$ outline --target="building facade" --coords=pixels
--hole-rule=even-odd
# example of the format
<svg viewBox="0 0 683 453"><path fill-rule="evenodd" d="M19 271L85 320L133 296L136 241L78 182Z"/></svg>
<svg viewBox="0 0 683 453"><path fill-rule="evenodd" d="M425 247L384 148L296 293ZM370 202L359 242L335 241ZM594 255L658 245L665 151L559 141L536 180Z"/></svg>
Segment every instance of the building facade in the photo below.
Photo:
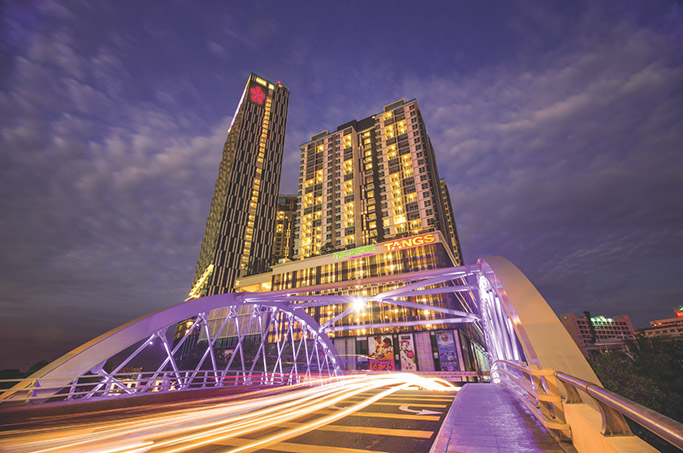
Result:
<svg viewBox="0 0 683 453"><path fill-rule="evenodd" d="M353 120L340 126L333 132L325 131L311 137L310 141L300 146L301 156L299 174L299 209L295 240L295 254L298 259L304 259L332 250L341 250L434 231L449 235L448 220L433 148L425 127L417 102L401 100L384 107L382 112L360 120ZM458 240L449 243L458 264L463 262Z"/></svg>
<svg viewBox="0 0 683 453"><path fill-rule="evenodd" d="M598 353L607 350L626 350L625 340L634 339L634 330L632 324L628 315L622 315L611 318L603 316L589 317L579 317L571 313L560 315L560 320L585 356L589 357L594 353Z"/></svg>
<svg viewBox="0 0 683 453"><path fill-rule="evenodd" d="M384 303L369 303L363 309L338 320L329 335L333 340L347 370L373 369L380 364L391 370L432 371L480 371L489 369L482 334L479 324L442 322L450 316L439 312ZM268 272L238 279L237 291L258 292L297 289L298 295L375 295L398 287L397 279L413 273L454 266L456 262L449 240L439 230L367 245L276 265ZM472 313L475 308L471 294L466 292L431 295L407 299L429 306L455 309ZM321 326L347 310L349 303L305 309ZM385 363L378 359L376 349L384 352ZM386 360L388 349L393 354ZM309 292L304 291L310 287L317 287ZM216 313L217 319L224 313Z"/></svg>
<svg viewBox="0 0 683 453"><path fill-rule="evenodd" d="M449 192L446 181L443 179L440 180L440 186L444 209L448 237L451 243L452 250L456 250L460 251L455 260L459 260L458 265L464 264L462 261L462 251L459 239Z"/></svg>
<svg viewBox="0 0 683 453"><path fill-rule="evenodd" d="M250 260L241 245L236 246L239 275L233 272L234 291L261 292L296 289L297 295L374 295L399 287L397 280L429 270L459 266L463 262L447 189L440 181L434 153L417 102L401 100L384 107L382 112L359 121L355 120L338 127L336 131L317 134L301 147L298 198L280 197L277 216L270 218L276 233L272 268L260 273L246 272ZM322 326L330 324L330 334L347 370L480 371L489 369L481 327L475 322L463 322L445 313L443 308L472 313L476 307L463 279L463 291L413 297L398 297L404 304L370 301L359 310L345 299L337 305L319 305L305 310ZM221 329L219 320L228 315L224 309L208 314L209 335L226 354L233 354L237 341L236 332ZM209 266L217 263L200 258L195 279L198 295L216 294L214 280L225 291L224 278L202 280ZM208 338L202 330L190 345L199 345ZM250 339L259 327L246 325L245 339ZM178 331L177 339L191 324L189 319ZM282 333L269 332L275 345ZM188 349L186 357L194 357L197 351ZM279 171L279 161L272 166ZM212 270L214 278L221 275Z"/></svg>
<svg viewBox="0 0 683 453"><path fill-rule="evenodd" d="M294 238L298 208L298 197L295 195L280 195L278 199L272 257L271 263L275 264L282 260L288 260L290 261L294 259Z"/></svg>
<svg viewBox="0 0 683 453"><path fill-rule="evenodd" d="M636 334L640 336L647 337L679 338L683 337L683 306L681 306L675 309L676 316L677 317L650 321L650 327L648 328L639 329Z"/></svg>
<svg viewBox="0 0 683 453"><path fill-rule="evenodd" d="M252 73L248 80L228 133L223 152L192 287L188 299L234 291L234 283L238 276L260 271L268 267L271 258L282 163L289 94L288 90L279 83L272 83Z"/></svg>

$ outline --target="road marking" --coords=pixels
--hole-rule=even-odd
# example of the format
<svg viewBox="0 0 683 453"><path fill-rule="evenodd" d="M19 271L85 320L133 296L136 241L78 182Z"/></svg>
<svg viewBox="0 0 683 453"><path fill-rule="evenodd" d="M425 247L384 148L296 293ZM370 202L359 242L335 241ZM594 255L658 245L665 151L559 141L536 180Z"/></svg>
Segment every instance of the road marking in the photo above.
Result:
<svg viewBox="0 0 683 453"><path fill-rule="evenodd" d="M419 401L432 402L450 402L454 400L453 398L420 398L408 397L405 396L401 397L386 397L382 400L393 400L402 401L415 402ZM355 397L350 399L363 399L361 398Z"/></svg>
<svg viewBox="0 0 683 453"><path fill-rule="evenodd" d="M315 431L324 431L339 432L367 434L381 435L399 437L422 438L429 438L433 435L432 431L411 430L403 429L395 429L372 427L346 426L344 425L333 425L329 424L316 428ZM300 423L290 422L279 424L280 427L295 428L301 425Z"/></svg>
<svg viewBox="0 0 683 453"><path fill-rule="evenodd" d="M441 398L451 396L452 394L454 398L457 394L457 392L439 391L434 391L408 392L404 390L395 393L394 396L411 396L433 398ZM374 393L378 393L376 392L368 391L369 394Z"/></svg>
<svg viewBox="0 0 683 453"><path fill-rule="evenodd" d="M407 395L414 396L437 397L442 397L452 395L456 396L457 392L447 391L410 391L402 390L394 394L397 395ZM377 393L376 391L370 390L364 393Z"/></svg>
<svg viewBox="0 0 683 453"><path fill-rule="evenodd" d="M387 413L377 412L364 412L360 411L350 415L351 416L361 416L379 418L405 419L412 420L435 421L440 421L440 416L426 415L420 415L398 414Z"/></svg>
<svg viewBox="0 0 683 453"><path fill-rule="evenodd" d="M319 453L323 451L326 453L385 453L379 451L338 447L322 445L311 445L286 442L281 442L283 443L272 444L265 447L269 450L280 451L294 453ZM229 438L217 442L212 445L230 446L237 447L245 445L254 441L253 439Z"/></svg>
<svg viewBox="0 0 683 453"><path fill-rule="evenodd" d="M348 417L358 416L362 416L374 418L404 419L410 420L433 421L439 421L441 416L427 415L420 415L400 414L384 412L370 412L358 411L348 415ZM319 414L326 414L334 411L320 411Z"/></svg>
<svg viewBox="0 0 683 453"><path fill-rule="evenodd" d="M384 398L399 399L407 399L424 400L451 401L455 399L458 395L442 395L444 394L436 395L408 395L402 394L398 392ZM358 394L352 398L361 398L369 396L365 394Z"/></svg>
<svg viewBox="0 0 683 453"><path fill-rule="evenodd" d="M376 402L372 404L375 405L395 406L399 406L404 405L405 402ZM445 408L449 406L448 405L436 404L426 404L420 403L417 405L425 407L441 408Z"/></svg>
<svg viewBox="0 0 683 453"><path fill-rule="evenodd" d="M432 411L424 409L418 410L413 410L409 409L409 405L401 405L399 408L401 411L414 413L420 415L434 415L439 414L440 416L443 412Z"/></svg>

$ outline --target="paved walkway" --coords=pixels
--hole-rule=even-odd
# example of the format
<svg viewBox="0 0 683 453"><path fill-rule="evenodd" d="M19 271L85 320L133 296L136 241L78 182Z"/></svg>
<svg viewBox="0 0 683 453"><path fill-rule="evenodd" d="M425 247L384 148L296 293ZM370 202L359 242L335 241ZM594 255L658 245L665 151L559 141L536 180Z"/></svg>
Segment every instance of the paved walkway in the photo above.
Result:
<svg viewBox="0 0 683 453"><path fill-rule="evenodd" d="M466 452L470 453L481 452L567 452L576 451L571 445L558 443L517 398L511 391L501 384L469 383L461 389L450 410L432 450L433 453L450 452Z"/></svg>

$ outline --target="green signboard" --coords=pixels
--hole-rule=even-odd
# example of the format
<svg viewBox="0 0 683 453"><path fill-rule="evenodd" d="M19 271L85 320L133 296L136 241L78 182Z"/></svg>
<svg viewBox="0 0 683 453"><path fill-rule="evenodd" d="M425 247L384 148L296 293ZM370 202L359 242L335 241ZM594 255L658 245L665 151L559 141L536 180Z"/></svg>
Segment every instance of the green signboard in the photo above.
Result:
<svg viewBox="0 0 683 453"><path fill-rule="evenodd" d="M336 260L340 259L355 258L371 255L375 253L375 244L371 244L359 247L334 253L334 259Z"/></svg>

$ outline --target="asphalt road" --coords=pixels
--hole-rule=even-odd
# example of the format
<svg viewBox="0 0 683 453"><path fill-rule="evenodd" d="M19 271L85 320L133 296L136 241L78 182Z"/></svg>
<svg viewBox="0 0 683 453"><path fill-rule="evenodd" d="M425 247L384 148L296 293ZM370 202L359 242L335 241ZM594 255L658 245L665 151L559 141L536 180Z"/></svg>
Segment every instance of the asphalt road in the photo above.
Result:
<svg viewBox="0 0 683 453"><path fill-rule="evenodd" d="M268 452L327 453L354 453L385 452L389 453L428 452L436 437L455 395L428 391L409 391L403 390L384 398L362 410L333 423L287 441L258 451ZM350 401L357 401L379 391L369 391ZM299 421L302 423L329 412L325 411ZM349 404L336 404L341 409ZM225 449L217 448L209 451L225 451ZM237 443L224 445L237 446ZM231 441L239 442L239 438Z"/></svg>
<svg viewBox="0 0 683 453"><path fill-rule="evenodd" d="M12 420L6 417L0 425L0 451L25 452L29 451L74 452L98 451L117 452L129 451L202 452L250 451L324 453L397 452L428 452L456 394L452 388L441 391L420 390L394 376L364 377L346 383L301 388L291 391L279 389L175 403L158 403L106 410L57 415L22 417Z"/></svg>

